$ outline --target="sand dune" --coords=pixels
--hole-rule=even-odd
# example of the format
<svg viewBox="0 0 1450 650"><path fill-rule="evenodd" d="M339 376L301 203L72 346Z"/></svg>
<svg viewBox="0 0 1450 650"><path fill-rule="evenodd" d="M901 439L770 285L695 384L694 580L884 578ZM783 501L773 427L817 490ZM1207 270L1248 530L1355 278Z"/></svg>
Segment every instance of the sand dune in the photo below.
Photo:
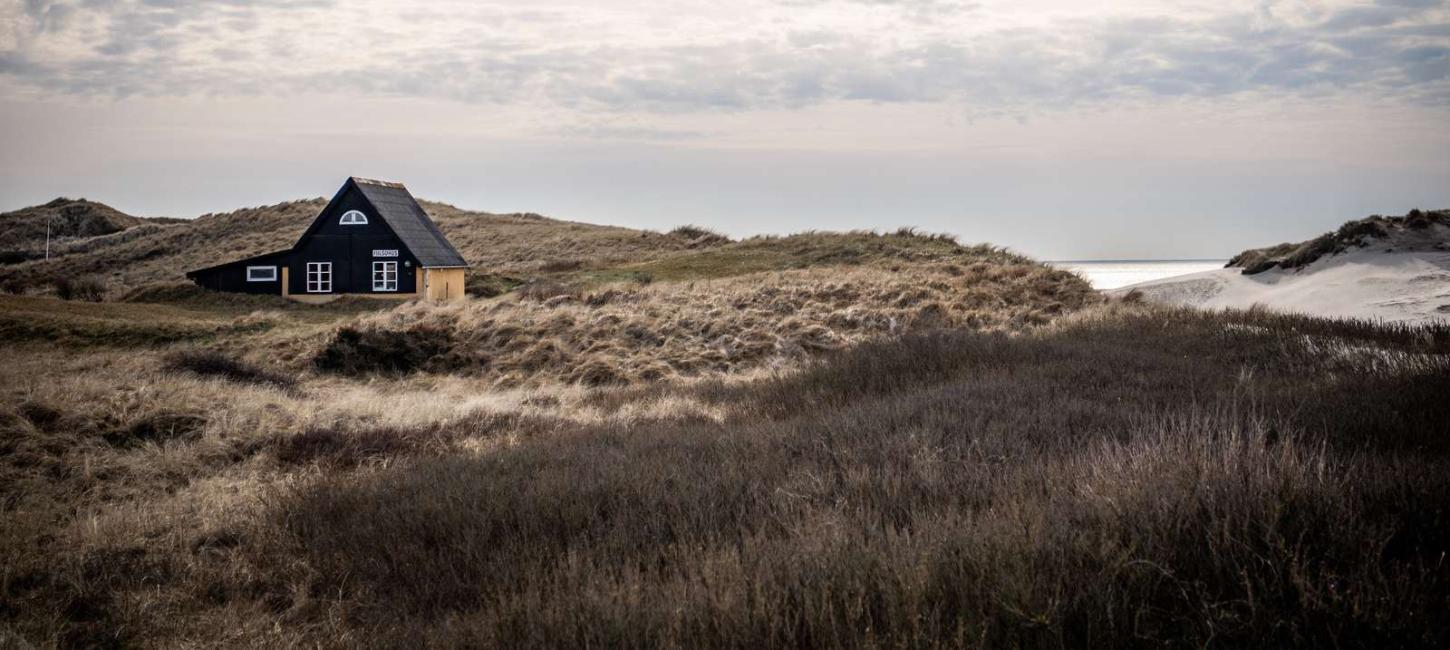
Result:
<svg viewBox="0 0 1450 650"><path fill-rule="evenodd" d="M1391 252L1370 248L1325 257L1297 270L1274 269L1248 276L1238 268L1220 269L1132 285L1109 293L1120 296L1138 290L1146 300L1214 309L1260 306L1275 310L1331 317L1350 317L1409 323L1439 321L1450 322L1450 251Z"/></svg>

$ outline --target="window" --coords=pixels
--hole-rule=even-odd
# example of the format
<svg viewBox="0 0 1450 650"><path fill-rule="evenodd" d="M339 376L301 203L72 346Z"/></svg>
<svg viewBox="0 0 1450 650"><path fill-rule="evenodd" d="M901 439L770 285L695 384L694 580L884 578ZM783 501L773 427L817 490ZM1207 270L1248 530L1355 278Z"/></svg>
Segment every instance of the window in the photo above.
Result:
<svg viewBox="0 0 1450 650"><path fill-rule="evenodd" d="M368 223L366 215L360 211L356 210L349 210L342 215L339 223L343 225L363 225Z"/></svg>
<svg viewBox="0 0 1450 650"><path fill-rule="evenodd" d="M310 293L328 293L332 291L332 262L308 262L306 269L306 291Z"/></svg>
<svg viewBox="0 0 1450 650"><path fill-rule="evenodd" d="M397 262L393 261L375 261L373 264L373 279L372 281L373 291L397 291L398 285L397 266Z"/></svg>
<svg viewBox="0 0 1450 650"><path fill-rule="evenodd" d="M246 278L248 282L269 282L277 280L277 267L273 266L248 266L246 270Z"/></svg>

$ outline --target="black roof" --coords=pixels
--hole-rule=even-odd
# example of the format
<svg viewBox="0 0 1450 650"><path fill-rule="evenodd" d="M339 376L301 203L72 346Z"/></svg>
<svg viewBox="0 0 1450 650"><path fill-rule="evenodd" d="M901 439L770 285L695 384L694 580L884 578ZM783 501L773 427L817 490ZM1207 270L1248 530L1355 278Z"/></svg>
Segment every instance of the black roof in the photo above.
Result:
<svg viewBox="0 0 1450 650"><path fill-rule="evenodd" d="M372 205L387 224L416 258L422 267L464 267L469 266L461 255L449 242L408 191L402 184L353 177L349 179Z"/></svg>
<svg viewBox="0 0 1450 650"><path fill-rule="evenodd" d="M274 251L246 258L226 262L206 267L190 270L185 273L185 277L192 278L197 274L228 266L258 262L266 262L270 261L274 258L290 253L292 249L285 249L287 250Z"/></svg>

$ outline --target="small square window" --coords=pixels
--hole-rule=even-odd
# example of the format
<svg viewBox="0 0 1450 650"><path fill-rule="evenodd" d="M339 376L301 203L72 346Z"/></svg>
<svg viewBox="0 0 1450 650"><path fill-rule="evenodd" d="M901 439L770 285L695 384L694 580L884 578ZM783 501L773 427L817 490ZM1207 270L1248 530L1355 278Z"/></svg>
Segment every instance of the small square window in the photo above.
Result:
<svg viewBox="0 0 1450 650"><path fill-rule="evenodd" d="M306 268L306 291L310 293L330 293L332 289L332 264L328 262L308 262Z"/></svg>
<svg viewBox="0 0 1450 650"><path fill-rule="evenodd" d="M373 262L373 291L398 291L397 262L393 261Z"/></svg>
<svg viewBox="0 0 1450 650"><path fill-rule="evenodd" d="M277 267L273 266L248 266L246 278L248 282L269 282L277 280Z"/></svg>

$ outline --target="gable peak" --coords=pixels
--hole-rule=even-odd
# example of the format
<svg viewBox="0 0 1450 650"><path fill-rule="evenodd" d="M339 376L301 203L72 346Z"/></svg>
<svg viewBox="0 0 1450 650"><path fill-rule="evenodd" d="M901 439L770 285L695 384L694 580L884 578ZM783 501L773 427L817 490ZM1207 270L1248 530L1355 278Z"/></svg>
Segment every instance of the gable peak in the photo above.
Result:
<svg viewBox="0 0 1450 650"><path fill-rule="evenodd" d="M350 177L351 181L358 184L364 184L385 187L400 189L406 189L402 183L357 177Z"/></svg>

